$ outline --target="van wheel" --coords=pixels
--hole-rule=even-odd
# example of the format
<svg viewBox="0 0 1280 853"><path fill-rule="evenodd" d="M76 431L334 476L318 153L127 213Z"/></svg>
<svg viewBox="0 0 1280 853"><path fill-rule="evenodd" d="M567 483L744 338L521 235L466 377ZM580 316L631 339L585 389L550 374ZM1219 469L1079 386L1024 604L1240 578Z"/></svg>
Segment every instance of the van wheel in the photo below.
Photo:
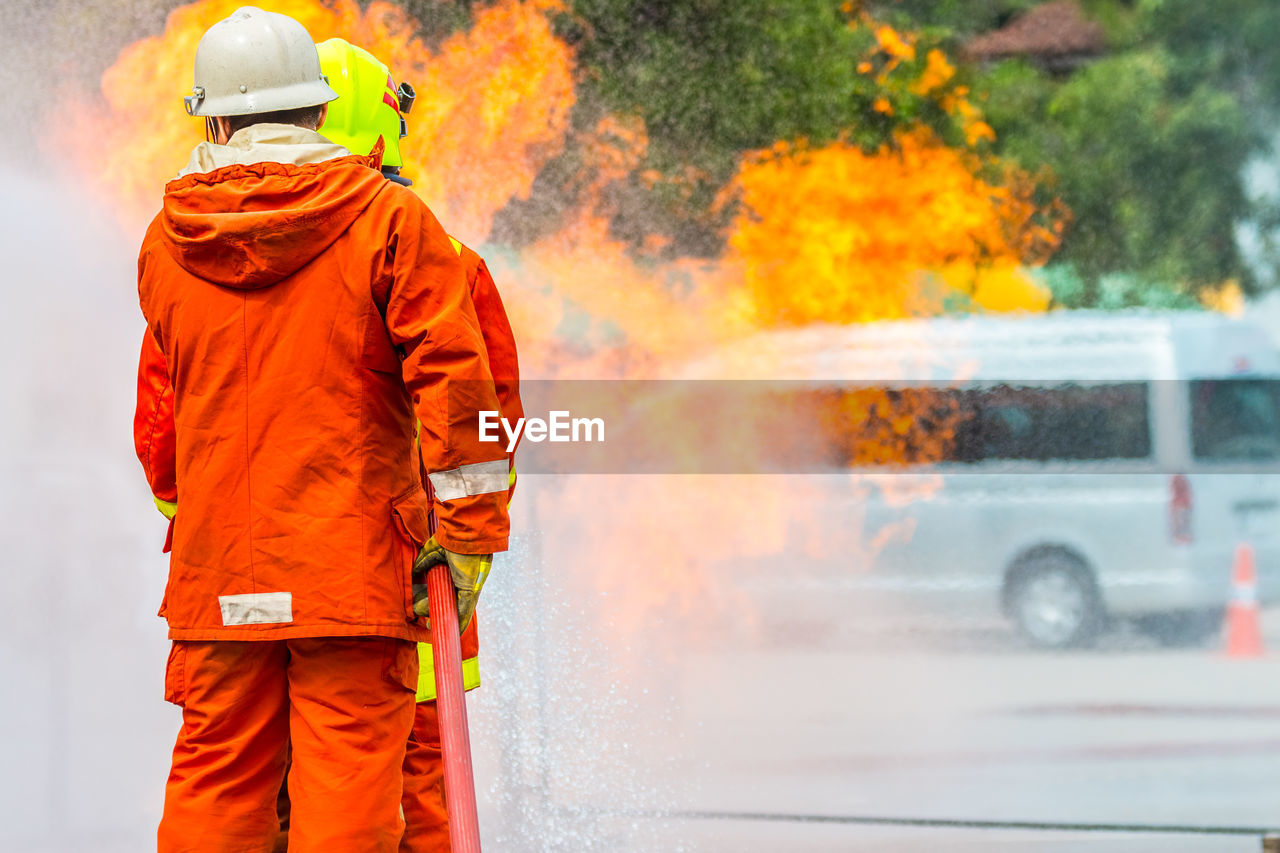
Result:
<svg viewBox="0 0 1280 853"><path fill-rule="evenodd" d="M1030 559L1011 574L1006 595L1007 610L1022 634L1033 646L1046 649L1061 649L1087 645L1097 637L1106 621L1103 607L1089 572L1083 563L1071 555L1061 552L1044 552Z"/></svg>
<svg viewBox="0 0 1280 853"><path fill-rule="evenodd" d="M1172 648L1188 648L1201 647L1220 636L1225 617L1225 609L1220 608L1145 615L1134 620L1138 630L1164 646Z"/></svg>

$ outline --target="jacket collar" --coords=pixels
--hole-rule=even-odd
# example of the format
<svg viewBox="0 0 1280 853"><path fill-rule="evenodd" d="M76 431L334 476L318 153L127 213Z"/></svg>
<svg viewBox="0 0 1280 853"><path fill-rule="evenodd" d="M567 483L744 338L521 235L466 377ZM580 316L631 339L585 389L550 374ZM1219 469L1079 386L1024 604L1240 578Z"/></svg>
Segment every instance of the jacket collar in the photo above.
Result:
<svg viewBox="0 0 1280 853"><path fill-rule="evenodd" d="M348 149L331 142L318 132L292 125L265 123L250 126L237 131L225 145L208 142L201 143L195 147L187 164L176 177L210 172L226 166L272 162L293 165L313 164L349 155Z"/></svg>

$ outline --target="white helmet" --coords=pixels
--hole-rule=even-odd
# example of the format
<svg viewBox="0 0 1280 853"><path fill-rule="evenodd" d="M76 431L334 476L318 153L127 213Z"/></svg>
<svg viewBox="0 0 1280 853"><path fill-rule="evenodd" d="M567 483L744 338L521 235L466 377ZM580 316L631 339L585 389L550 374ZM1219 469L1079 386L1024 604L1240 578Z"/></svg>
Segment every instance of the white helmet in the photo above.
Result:
<svg viewBox="0 0 1280 853"><path fill-rule="evenodd" d="M224 116L258 114L320 105L338 98L323 77L315 44L302 24L285 15L245 6L209 28L201 38L195 57L193 94L183 99L187 113L193 116Z"/></svg>

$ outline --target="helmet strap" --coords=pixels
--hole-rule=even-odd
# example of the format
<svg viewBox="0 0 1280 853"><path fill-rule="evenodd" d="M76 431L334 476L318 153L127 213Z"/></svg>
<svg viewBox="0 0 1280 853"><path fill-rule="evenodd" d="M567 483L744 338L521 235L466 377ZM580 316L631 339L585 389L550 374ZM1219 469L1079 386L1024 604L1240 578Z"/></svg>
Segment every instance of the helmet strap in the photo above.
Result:
<svg viewBox="0 0 1280 853"><path fill-rule="evenodd" d="M384 177L390 181L408 187L413 185L412 181L400 175L400 167L388 167L384 166L381 171Z"/></svg>

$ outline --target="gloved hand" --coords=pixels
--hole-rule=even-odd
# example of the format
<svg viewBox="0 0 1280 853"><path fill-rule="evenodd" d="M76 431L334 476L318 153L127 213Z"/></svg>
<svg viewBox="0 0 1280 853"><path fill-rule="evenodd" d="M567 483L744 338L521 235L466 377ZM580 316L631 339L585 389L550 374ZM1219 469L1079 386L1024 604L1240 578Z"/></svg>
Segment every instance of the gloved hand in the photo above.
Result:
<svg viewBox="0 0 1280 853"><path fill-rule="evenodd" d="M457 602L460 631L465 631L475 610L477 600L490 571L493 559L492 554L480 555L459 554L445 549L432 536L414 562L413 571L416 580L421 575L421 582L414 582L414 611L418 616L430 617L425 574L430 567L443 562L448 566L453 583L457 591Z"/></svg>

